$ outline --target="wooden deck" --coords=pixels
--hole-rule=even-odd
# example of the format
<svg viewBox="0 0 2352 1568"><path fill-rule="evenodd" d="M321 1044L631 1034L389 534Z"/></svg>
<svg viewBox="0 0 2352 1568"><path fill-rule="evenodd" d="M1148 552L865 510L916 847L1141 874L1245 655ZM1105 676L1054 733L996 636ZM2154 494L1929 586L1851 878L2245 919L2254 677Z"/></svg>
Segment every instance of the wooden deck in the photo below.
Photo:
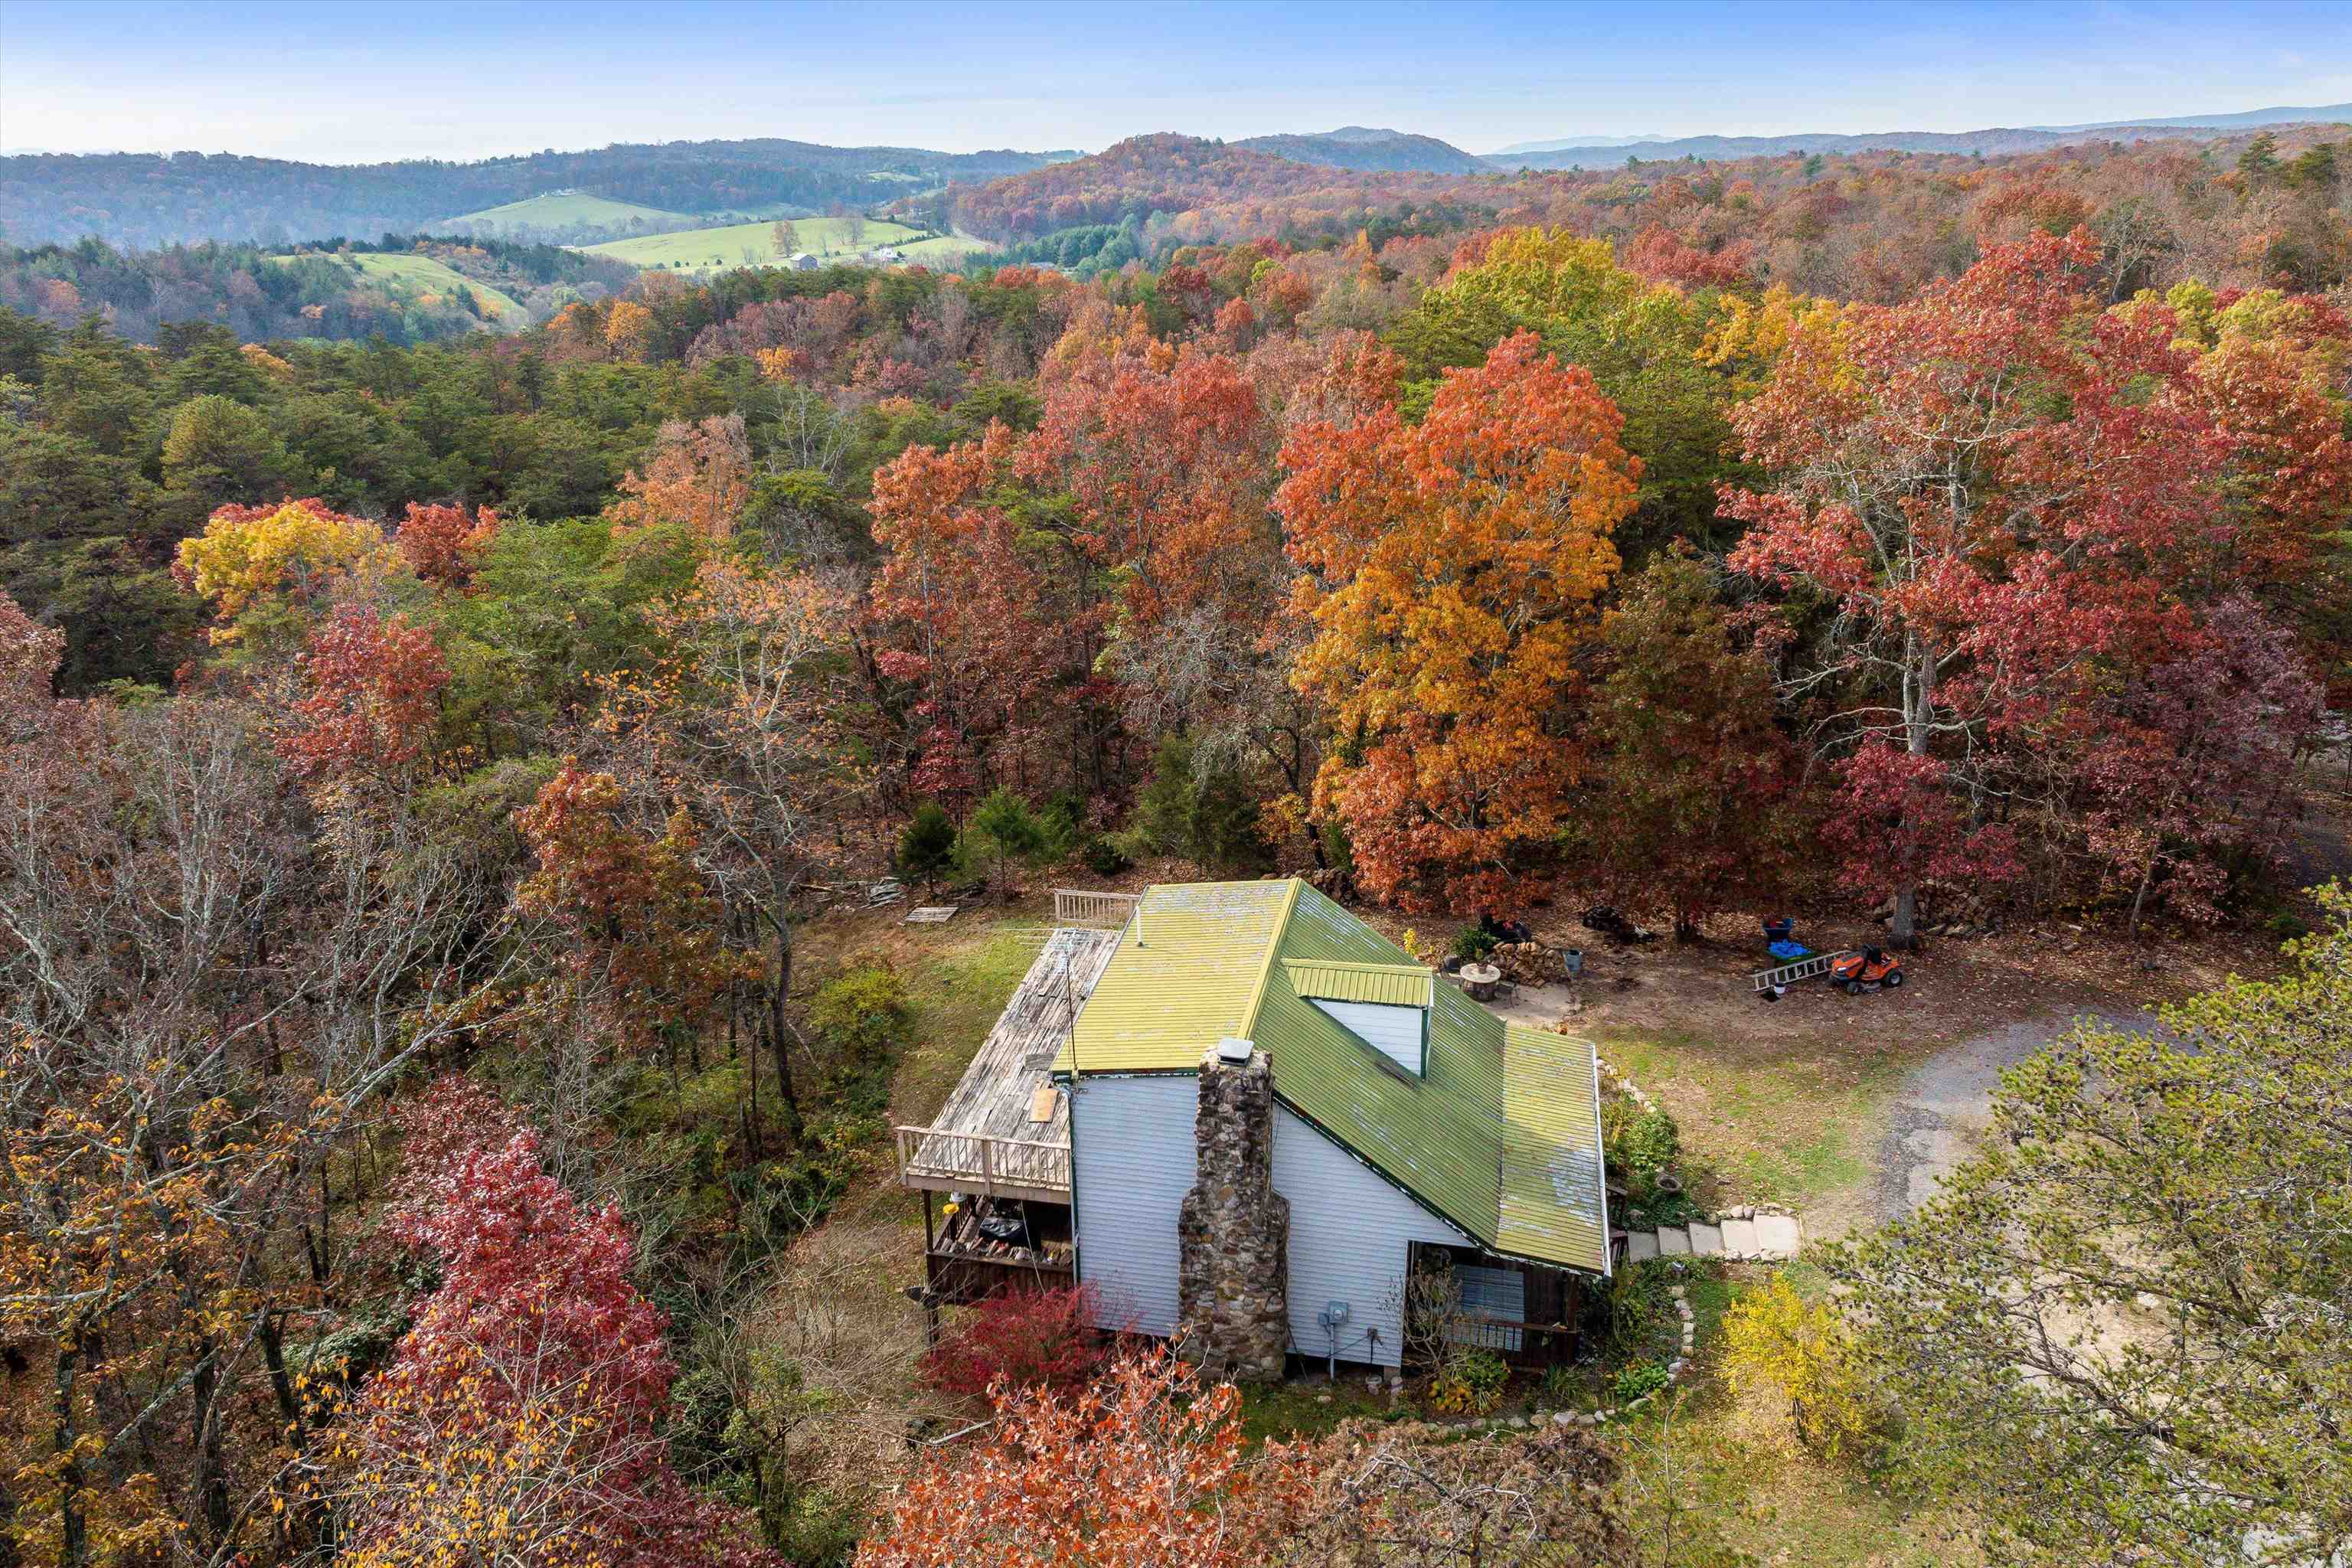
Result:
<svg viewBox="0 0 2352 1568"><path fill-rule="evenodd" d="M1071 1201L1068 1098L1052 1084L1051 1066L1118 942L1118 930L1054 930L971 1063L930 1126L896 1128L900 1182L912 1188L990 1194L1065 1204Z"/></svg>

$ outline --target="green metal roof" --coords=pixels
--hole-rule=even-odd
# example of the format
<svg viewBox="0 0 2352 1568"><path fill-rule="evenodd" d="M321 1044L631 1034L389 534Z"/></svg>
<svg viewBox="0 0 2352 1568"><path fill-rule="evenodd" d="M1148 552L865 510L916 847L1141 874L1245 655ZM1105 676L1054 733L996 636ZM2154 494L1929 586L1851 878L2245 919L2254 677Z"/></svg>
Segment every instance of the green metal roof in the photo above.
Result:
<svg viewBox="0 0 2352 1568"><path fill-rule="evenodd" d="M1286 961L1283 964L1293 987L1301 996L1329 1001L1427 1007L1433 1005L1433 975L1424 965Z"/></svg>
<svg viewBox="0 0 2352 1568"><path fill-rule="evenodd" d="M1419 1201L1499 1252L1606 1273L1608 1254L1593 1052L1591 1042L1505 1023L1312 888L1292 880L1159 886L1148 889L1055 1066L1078 1073L1197 1070L1202 1056L1227 1035L1250 1038L1270 1054L1278 1097ZM1407 972L1417 977L1430 1009L1426 1076L1407 1073L1313 1005L1313 1000L1406 1001ZM1334 994L1339 987L1383 994Z"/></svg>

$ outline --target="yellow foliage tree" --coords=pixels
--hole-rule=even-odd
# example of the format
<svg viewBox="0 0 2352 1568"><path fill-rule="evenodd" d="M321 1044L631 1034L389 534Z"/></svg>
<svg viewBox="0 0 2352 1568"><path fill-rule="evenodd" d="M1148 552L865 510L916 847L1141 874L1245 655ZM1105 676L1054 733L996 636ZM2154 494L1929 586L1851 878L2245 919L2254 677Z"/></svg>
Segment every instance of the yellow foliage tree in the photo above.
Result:
<svg viewBox="0 0 2352 1568"><path fill-rule="evenodd" d="M646 307L630 300L614 302L606 315L604 331L606 345L615 355L630 358L640 357L650 345L656 323L652 311Z"/></svg>
<svg viewBox="0 0 2352 1568"><path fill-rule="evenodd" d="M305 620L322 608L338 583L350 576L390 569L395 559L382 528L370 521L334 512L315 498L259 506L224 506L213 513L203 533L180 542L174 574L184 586L216 605L218 619L210 637L216 646L244 641L247 614L271 608L300 610Z"/></svg>
<svg viewBox="0 0 2352 1568"><path fill-rule="evenodd" d="M1784 1404L1797 1437L1809 1449L1832 1458L1867 1443L1876 1425L1851 1332L1836 1305L1825 1300L1808 1300L1777 1270L1765 1287L1738 1299L1724 1317L1724 1371L1738 1394Z"/></svg>

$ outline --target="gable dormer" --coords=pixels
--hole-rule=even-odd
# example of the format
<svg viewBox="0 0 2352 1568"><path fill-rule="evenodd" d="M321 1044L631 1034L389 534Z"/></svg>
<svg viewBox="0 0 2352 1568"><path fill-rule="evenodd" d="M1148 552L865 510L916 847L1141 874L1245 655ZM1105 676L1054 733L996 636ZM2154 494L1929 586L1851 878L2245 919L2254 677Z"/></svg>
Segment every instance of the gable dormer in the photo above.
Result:
<svg viewBox="0 0 2352 1568"><path fill-rule="evenodd" d="M1420 965L1299 960L1289 960L1284 964L1295 991L1366 1046L1413 1078L1426 1077L1430 1012L1434 1001L1432 971Z"/></svg>

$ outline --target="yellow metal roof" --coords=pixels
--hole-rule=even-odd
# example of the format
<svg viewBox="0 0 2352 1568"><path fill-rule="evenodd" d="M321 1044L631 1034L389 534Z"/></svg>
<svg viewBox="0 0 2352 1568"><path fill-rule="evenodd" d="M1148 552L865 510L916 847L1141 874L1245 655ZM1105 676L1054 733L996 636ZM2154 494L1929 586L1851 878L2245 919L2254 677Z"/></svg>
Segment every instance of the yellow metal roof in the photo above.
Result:
<svg viewBox="0 0 2352 1568"><path fill-rule="evenodd" d="M1294 989L1303 997L1333 1001L1424 1007L1433 1005L1433 981L1430 970L1421 965L1293 960L1285 960L1284 967Z"/></svg>
<svg viewBox="0 0 2352 1568"><path fill-rule="evenodd" d="M1277 938L1303 884L1288 879L1153 886L1147 889L1055 1063L1056 1072L1107 1072L1193 1069L1223 1037L1249 1037Z"/></svg>

